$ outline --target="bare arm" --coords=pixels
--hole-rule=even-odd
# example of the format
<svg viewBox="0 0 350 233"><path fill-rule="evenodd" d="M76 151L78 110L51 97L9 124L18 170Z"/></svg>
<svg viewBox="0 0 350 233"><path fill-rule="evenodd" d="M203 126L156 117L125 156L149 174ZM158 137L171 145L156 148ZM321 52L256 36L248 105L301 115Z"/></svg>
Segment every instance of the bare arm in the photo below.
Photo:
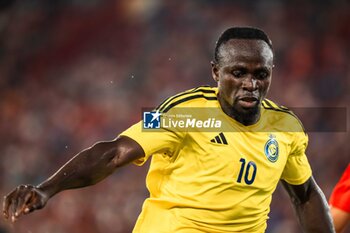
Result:
<svg viewBox="0 0 350 233"><path fill-rule="evenodd" d="M129 137L121 136L115 140L97 143L91 147L80 152L70 160L53 175L45 181L37 186L29 185L21 185L4 197L3 208L3 213L6 220L10 217L13 222L22 215L44 207L49 198L64 190L78 188L93 185L110 175L119 167L131 162L138 158L144 156L144 152L140 145Z"/></svg>
<svg viewBox="0 0 350 233"><path fill-rule="evenodd" d="M291 199L299 221L304 232L309 233L335 233L331 216L330 214L328 205L323 193L316 183L312 177L302 185L292 185L282 180L282 184L287 191Z"/></svg>
<svg viewBox="0 0 350 233"><path fill-rule="evenodd" d="M350 222L350 213L349 213L334 206L331 206L331 212L333 219L335 228L337 233L342 233L348 223Z"/></svg>

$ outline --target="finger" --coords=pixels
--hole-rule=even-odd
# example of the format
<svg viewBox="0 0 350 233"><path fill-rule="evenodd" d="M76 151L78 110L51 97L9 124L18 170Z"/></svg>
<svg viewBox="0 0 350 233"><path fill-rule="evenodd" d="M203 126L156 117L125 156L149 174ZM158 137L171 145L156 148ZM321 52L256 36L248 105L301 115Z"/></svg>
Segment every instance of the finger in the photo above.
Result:
<svg viewBox="0 0 350 233"><path fill-rule="evenodd" d="M24 210L24 214L28 214L34 211L35 210L40 209L40 205L38 204L33 204L29 206L26 206Z"/></svg>
<svg viewBox="0 0 350 233"><path fill-rule="evenodd" d="M15 217L17 218L24 214L24 210L26 209L29 202L32 198L33 192L27 190L23 195L22 197L18 198L18 203L17 208L15 213Z"/></svg>
<svg viewBox="0 0 350 233"><path fill-rule="evenodd" d="M22 205L23 201L23 198L20 196L22 196L24 191L23 190L27 187L23 185L20 185L14 190L11 196L11 202L12 202L10 207L11 213L10 211L11 221L14 222L16 221L18 216L17 215L17 211L20 205Z"/></svg>
<svg viewBox="0 0 350 233"><path fill-rule="evenodd" d="M24 206L23 207L23 214L27 214L35 210L36 208L37 210L37 207L35 203L37 200L36 194L34 190L33 191L32 189L31 194L26 201Z"/></svg>
<svg viewBox="0 0 350 233"><path fill-rule="evenodd" d="M11 217L11 221L14 222L17 220L16 215L15 217L15 212L17 208L17 198L12 198L11 203L12 201L10 208L11 212L10 213Z"/></svg>
<svg viewBox="0 0 350 233"><path fill-rule="evenodd" d="M37 193L33 190L31 191L31 195L25 206L23 210L24 214L27 214L33 212L34 210L41 209L43 205L42 204L40 198L39 198Z"/></svg>
<svg viewBox="0 0 350 233"><path fill-rule="evenodd" d="M26 206L23 211L24 214L28 214L32 212L34 210L32 210L28 207Z"/></svg>
<svg viewBox="0 0 350 233"><path fill-rule="evenodd" d="M3 214L6 220L7 219L9 218L9 207L11 204L11 200L10 195L6 195L8 196L4 196L3 203Z"/></svg>
<svg viewBox="0 0 350 233"><path fill-rule="evenodd" d="M20 193L17 197L16 202L16 206L15 206L13 211L14 211L13 213L16 218L19 216L20 209L21 209L24 203L24 199Z"/></svg>
<svg viewBox="0 0 350 233"><path fill-rule="evenodd" d="M33 212L35 210L41 209L43 206L39 199L33 195L31 199L27 205L25 206L24 210L24 214L27 214ZM34 195L34 190L33 193Z"/></svg>

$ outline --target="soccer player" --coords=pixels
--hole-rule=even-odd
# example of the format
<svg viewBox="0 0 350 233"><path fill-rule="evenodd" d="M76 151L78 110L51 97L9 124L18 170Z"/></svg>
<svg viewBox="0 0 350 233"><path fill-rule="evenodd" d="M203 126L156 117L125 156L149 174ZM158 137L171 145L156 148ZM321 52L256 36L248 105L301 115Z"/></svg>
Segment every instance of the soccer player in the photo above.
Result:
<svg viewBox="0 0 350 233"><path fill-rule="evenodd" d="M312 172L305 153L308 139L299 121L292 112L265 98L271 82L273 66L273 51L271 41L262 30L249 27L234 27L226 30L219 38L216 45L212 64L212 75L218 87L198 87L170 97L157 107L151 117L132 126L118 136L115 140L99 142L75 156L47 180L37 186L29 185L20 185L5 197L3 212L5 217L14 221L21 216L43 207L52 196L64 190L92 185L104 179L118 168L132 162L140 166L152 156L151 163L146 182L151 196L145 200L134 230L135 233L150 233L251 232L260 233L265 231L273 192L280 180L288 192L304 232L335 232L326 199L312 176ZM200 122L189 121L175 124L171 116L177 116L184 109L195 113L198 109L200 116L216 122L208 124L215 130L203 130L206 121ZM168 114L172 128L159 123L162 114ZM156 129L146 129L152 126Z"/></svg>
<svg viewBox="0 0 350 233"><path fill-rule="evenodd" d="M350 164L349 164L338 182L335 186L332 193L329 201L331 210L331 213L334 221L334 225L337 233L339 233L343 231L348 223L350 222Z"/></svg>

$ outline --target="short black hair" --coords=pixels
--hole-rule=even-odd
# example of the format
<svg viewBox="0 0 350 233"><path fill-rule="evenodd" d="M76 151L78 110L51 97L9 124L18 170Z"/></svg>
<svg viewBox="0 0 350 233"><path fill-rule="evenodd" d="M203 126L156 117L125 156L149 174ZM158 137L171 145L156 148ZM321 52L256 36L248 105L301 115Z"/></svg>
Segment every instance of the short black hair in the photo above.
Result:
<svg viewBox="0 0 350 233"><path fill-rule="evenodd" d="M220 46L228 41L228 40L233 39L251 39L262 40L266 42L271 49L272 50L273 50L272 43L268 36L267 35L263 30L257 28L251 27L233 27L226 29L220 36L216 43L214 54L214 62L218 63L219 61L219 54L218 56Z"/></svg>

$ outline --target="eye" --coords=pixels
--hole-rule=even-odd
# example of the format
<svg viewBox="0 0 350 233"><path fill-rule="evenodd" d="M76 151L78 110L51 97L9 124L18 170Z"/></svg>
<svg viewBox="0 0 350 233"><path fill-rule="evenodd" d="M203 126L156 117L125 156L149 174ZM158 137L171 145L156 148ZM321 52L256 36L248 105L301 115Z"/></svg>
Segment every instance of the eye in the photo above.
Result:
<svg viewBox="0 0 350 233"><path fill-rule="evenodd" d="M244 70L238 69L239 70L234 70L231 72L234 77L239 78L243 77L246 73Z"/></svg>
<svg viewBox="0 0 350 233"><path fill-rule="evenodd" d="M268 78L269 74L270 73L264 70L260 71L258 71L255 75L256 78L260 80Z"/></svg>

